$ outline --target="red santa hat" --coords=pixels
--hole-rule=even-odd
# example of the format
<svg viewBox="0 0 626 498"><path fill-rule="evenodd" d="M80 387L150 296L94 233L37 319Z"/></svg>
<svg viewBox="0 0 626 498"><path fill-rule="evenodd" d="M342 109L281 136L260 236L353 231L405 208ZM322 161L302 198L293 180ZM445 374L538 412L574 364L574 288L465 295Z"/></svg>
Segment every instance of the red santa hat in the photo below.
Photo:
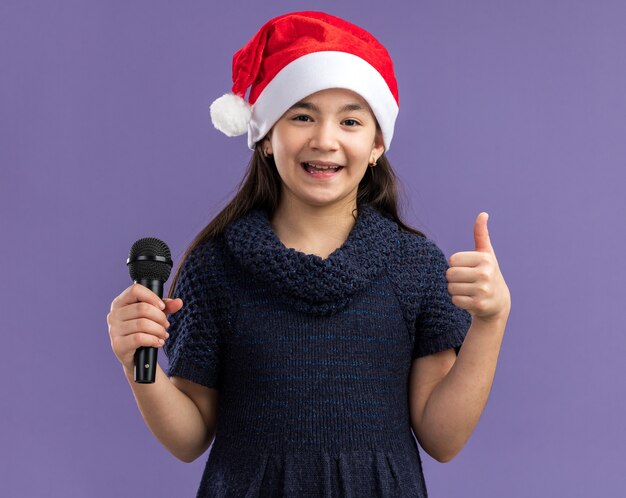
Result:
<svg viewBox="0 0 626 498"><path fill-rule="evenodd" d="M321 12L304 11L286 14L272 19L262 26L253 38L234 55L232 67L232 93L223 95L210 105L211 120L216 128L231 137L248 133L248 145L253 151L256 143L263 138L285 111L298 101L315 92L330 88L341 88L355 91L367 101L375 116L382 131L385 150L389 149L399 108L398 90L391 59L386 49L367 31L340 18ZM244 95L250 86L247 103Z"/></svg>

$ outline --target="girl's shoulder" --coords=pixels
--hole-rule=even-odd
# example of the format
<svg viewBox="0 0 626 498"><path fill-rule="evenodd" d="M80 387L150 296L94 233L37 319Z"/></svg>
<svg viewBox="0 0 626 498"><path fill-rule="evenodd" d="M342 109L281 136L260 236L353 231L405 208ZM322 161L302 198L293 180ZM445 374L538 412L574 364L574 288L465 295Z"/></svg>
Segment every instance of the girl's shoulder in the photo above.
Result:
<svg viewBox="0 0 626 498"><path fill-rule="evenodd" d="M223 275L224 263L224 247L223 234L218 236L204 239L195 245L192 249L188 251L181 264L181 278L193 280L204 285L221 279Z"/></svg>
<svg viewBox="0 0 626 498"><path fill-rule="evenodd" d="M441 252L441 250L435 241L424 235L419 235L399 227L399 239L405 251L413 252L414 251L422 253L429 252Z"/></svg>
<svg viewBox="0 0 626 498"><path fill-rule="evenodd" d="M410 271L417 271L422 272L433 269L440 270L447 267L447 261L443 252L436 242L426 236L416 234L403 229L399 229L398 247L399 261L400 265Z"/></svg>

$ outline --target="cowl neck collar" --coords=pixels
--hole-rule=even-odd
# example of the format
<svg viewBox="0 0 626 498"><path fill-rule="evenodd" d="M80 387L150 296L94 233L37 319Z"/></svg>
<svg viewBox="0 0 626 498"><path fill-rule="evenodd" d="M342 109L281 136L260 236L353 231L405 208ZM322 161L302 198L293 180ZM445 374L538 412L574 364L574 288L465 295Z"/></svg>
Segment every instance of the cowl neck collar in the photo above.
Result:
<svg viewBox="0 0 626 498"><path fill-rule="evenodd" d="M255 209L229 224L224 231L227 246L239 264L258 279L259 283L267 284L289 304L300 311L312 314L331 314L345 307L355 293L362 289L384 269L395 246L399 227L389 216L383 214L370 204L364 204L359 210L356 221L345 242L325 259L317 255L303 253L295 249L286 247L275 233L265 210Z"/></svg>

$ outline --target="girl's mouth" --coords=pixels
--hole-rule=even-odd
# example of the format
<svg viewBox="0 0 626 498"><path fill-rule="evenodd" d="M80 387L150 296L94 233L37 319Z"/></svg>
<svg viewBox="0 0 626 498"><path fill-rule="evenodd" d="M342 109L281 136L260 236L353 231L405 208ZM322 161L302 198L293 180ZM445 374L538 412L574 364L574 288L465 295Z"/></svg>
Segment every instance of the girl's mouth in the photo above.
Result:
<svg viewBox="0 0 626 498"><path fill-rule="evenodd" d="M301 163L301 167L309 174L314 177L321 178L328 178L333 176L339 172L343 167L339 166L333 167L323 166L319 166L314 164L306 163Z"/></svg>

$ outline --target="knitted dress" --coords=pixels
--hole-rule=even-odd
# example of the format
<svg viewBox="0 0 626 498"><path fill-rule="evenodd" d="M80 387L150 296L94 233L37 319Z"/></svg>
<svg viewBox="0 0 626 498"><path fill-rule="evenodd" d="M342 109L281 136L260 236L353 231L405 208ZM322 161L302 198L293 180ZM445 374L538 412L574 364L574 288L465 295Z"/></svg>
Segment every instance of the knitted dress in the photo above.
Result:
<svg viewBox="0 0 626 498"><path fill-rule="evenodd" d="M168 373L220 391L217 429L198 491L197 497L427 497L419 450L410 425L408 398L408 380L412 359L462 345L471 321L470 314L452 304L445 276L448 261L432 240L401 230L395 222L369 205L364 205L345 243L326 259L285 247L275 234L265 211L255 210L230 224L221 236L199 245L184 262L174 295L185 301L182 310L170 316L170 336L164 347L170 363Z"/></svg>

